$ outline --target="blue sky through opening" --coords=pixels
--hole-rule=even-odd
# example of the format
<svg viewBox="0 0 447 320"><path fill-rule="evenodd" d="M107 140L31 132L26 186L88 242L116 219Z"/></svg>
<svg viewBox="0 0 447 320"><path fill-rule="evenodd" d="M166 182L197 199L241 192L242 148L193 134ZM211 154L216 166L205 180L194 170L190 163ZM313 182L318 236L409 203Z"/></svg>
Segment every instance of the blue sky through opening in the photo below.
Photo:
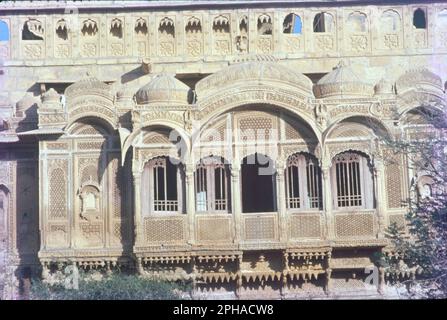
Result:
<svg viewBox="0 0 447 320"><path fill-rule="evenodd" d="M293 30L292 33L297 34L301 34L302 30L302 25L301 18L299 16L295 15L294 20Z"/></svg>
<svg viewBox="0 0 447 320"><path fill-rule="evenodd" d="M0 21L0 41L8 41L9 39L9 32L7 24L3 21Z"/></svg>

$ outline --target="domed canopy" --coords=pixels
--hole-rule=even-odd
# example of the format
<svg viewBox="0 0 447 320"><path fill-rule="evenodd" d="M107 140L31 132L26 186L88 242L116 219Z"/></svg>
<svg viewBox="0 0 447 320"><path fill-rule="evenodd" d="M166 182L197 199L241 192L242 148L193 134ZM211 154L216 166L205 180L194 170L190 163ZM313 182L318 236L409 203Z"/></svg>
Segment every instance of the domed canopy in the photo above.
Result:
<svg viewBox="0 0 447 320"><path fill-rule="evenodd" d="M278 86L282 88L288 88L293 91L297 91L306 96L312 96L312 83L310 79L304 75L278 62L272 61L264 56L256 56L252 59L244 62L233 64L225 68L218 72L208 76L197 83L195 89L199 99L219 93L226 89L237 88L243 85L251 84L262 85L271 85Z"/></svg>
<svg viewBox="0 0 447 320"><path fill-rule="evenodd" d="M413 69L408 71L399 78L396 82L396 89L398 94L401 95L408 91L416 89L419 91L424 91L436 94L437 95L443 95L443 86L442 81L440 77L434 73L424 67L422 68Z"/></svg>
<svg viewBox="0 0 447 320"><path fill-rule="evenodd" d="M60 96L56 91L54 88L50 88L49 90L45 92L42 96L42 102L46 105L51 106L58 105L60 101Z"/></svg>
<svg viewBox="0 0 447 320"><path fill-rule="evenodd" d="M317 98L348 97L371 97L373 90L372 85L365 83L355 74L353 70L342 61L332 70L332 71L320 79L314 87L314 93Z"/></svg>
<svg viewBox="0 0 447 320"><path fill-rule="evenodd" d="M73 97L83 96L88 95L97 95L113 101L114 96L110 86L94 77L88 74L87 73L87 77L80 80L67 87L65 91L65 96L69 99Z"/></svg>
<svg viewBox="0 0 447 320"><path fill-rule="evenodd" d="M19 100L16 104L15 115L17 117L24 117L29 116L27 117L33 118L37 117L37 100L33 95L32 93L28 92L27 92L23 98Z"/></svg>
<svg viewBox="0 0 447 320"><path fill-rule="evenodd" d="M171 104L189 104L189 97L191 90L188 86L170 74L159 74L147 84L139 89L135 95L136 101L139 104L150 104L154 103Z"/></svg>

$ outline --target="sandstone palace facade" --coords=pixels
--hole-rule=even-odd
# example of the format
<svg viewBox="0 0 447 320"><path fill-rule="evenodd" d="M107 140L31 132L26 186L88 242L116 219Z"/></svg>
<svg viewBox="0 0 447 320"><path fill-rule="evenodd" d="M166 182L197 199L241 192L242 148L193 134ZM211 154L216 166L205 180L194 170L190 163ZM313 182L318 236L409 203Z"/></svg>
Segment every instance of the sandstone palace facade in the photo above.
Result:
<svg viewBox="0 0 447 320"><path fill-rule="evenodd" d="M395 139L415 136L427 126L418 111L445 108L445 82L447 75L447 3L432 1L285 1L249 2L139 2L95 1L91 2L15 1L0 3L0 274L0 290L4 298L13 298L17 287L26 285L26 279L34 275L50 276L68 265L104 272L125 269L151 276L192 281L196 295L219 294L228 297L321 297L386 295L390 275L379 267L376 281L365 281L374 271L376 254L391 250L385 232L393 221L402 226L412 184L418 184L421 196L430 192L432 177L413 171L405 156L395 155L382 138ZM414 276L414 269L401 273L402 279Z"/></svg>

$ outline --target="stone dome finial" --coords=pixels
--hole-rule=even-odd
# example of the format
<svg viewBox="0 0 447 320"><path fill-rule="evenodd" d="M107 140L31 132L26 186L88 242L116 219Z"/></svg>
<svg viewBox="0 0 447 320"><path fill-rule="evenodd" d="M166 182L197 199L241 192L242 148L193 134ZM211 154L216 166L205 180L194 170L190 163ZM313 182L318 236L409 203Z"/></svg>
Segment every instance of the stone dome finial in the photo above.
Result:
<svg viewBox="0 0 447 320"><path fill-rule="evenodd" d="M341 60L333 70L320 79L314 86L314 93L317 98L346 97L370 97L373 91L372 85L369 84L362 81L347 63Z"/></svg>
<svg viewBox="0 0 447 320"><path fill-rule="evenodd" d="M154 103L169 104L188 104L191 90L187 85L174 77L174 75L163 73L156 76L147 84L140 88L135 95L136 102L139 104L150 104Z"/></svg>
<svg viewBox="0 0 447 320"><path fill-rule="evenodd" d="M42 102L45 104L59 104L60 102L60 96L56 91L54 88L50 88L49 90L45 92L42 96Z"/></svg>

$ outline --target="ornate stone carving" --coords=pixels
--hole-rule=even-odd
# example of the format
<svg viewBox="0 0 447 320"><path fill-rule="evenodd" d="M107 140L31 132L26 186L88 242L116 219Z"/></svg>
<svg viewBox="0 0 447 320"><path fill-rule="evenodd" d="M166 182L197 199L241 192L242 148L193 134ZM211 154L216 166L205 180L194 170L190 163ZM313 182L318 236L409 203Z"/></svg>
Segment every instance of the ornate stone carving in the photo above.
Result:
<svg viewBox="0 0 447 320"><path fill-rule="evenodd" d="M368 47L368 37L365 35L355 35L355 34L350 36L351 49L356 52L361 52L365 51Z"/></svg>
<svg viewBox="0 0 447 320"><path fill-rule="evenodd" d="M244 215L243 219L244 223L244 239L248 241L259 240L272 240L276 239L277 235L277 225L276 216L270 215Z"/></svg>
<svg viewBox="0 0 447 320"><path fill-rule="evenodd" d="M218 72L199 81L196 85L196 90L199 100L214 93L221 91L223 88L232 86L236 83L241 82L245 84L250 81L259 81L261 80L276 83L280 86L286 85L292 88L296 88L301 92L311 94L312 84L310 80L305 76L279 64L268 61L261 61L259 62L246 62L238 64L234 64Z"/></svg>
<svg viewBox="0 0 447 320"><path fill-rule="evenodd" d="M375 220L373 214L359 213L353 213L351 214L336 214L335 216L336 236L341 238L346 237L368 237L375 238Z"/></svg>
<svg viewBox="0 0 447 320"><path fill-rule="evenodd" d="M68 198L68 182L66 178L68 173L68 161L63 159L48 160L49 176L49 212L48 219L66 219L68 212L67 202Z"/></svg>
<svg viewBox="0 0 447 320"><path fill-rule="evenodd" d="M28 44L24 45L24 55L29 58L33 59L37 59L42 57L43 55L43 46L40 44Z"/></svg>
<svg viewBox="0 0 447 320"><path fill-rule="evenodd" d="M198 241L213 241L211 242L220 241L231 241L231 217L197 217L197 237Z"/></svg>
<svg viewBox="0 0 447 320"><path fill-rule="evenodd" d="M181 216L176 217L156 218L145 218L144 223L145 228L144 230L145 238L147 242L180 242L185 240L186 233L185 226L185 219Z"/></svg>
<svg viewBox="0 0 447 320"><path fill-rule="evenodd" d="M158 74L147 84L139 89L135 95L136 101L139 104L187 104L189 103L189 98L191 89L185 84L170 74Z"/></svg>
<svg viewBox="0 0 447 320"><path fill-rule="evenodd" d="M335 49L334 46L334 36L332 35L328 35L324 34L326 35L320 35L316 36L316 39L317 49L326 51L330 51Z"/></svg>
<svg viewBox="0 0 447 320"><path fill-rule="evenodd" d="M400 46L399 35L397 34L385 34L383 39L384 47L391 50L394 49L398 49Z"/></svg>
<svg viewBox="0 0 447 320"><path fill-rule="evenodd" d="M299 214L295 214L290 217L290 236L292 239L309 238L320 238L322 234L321 233L321 219L320 214L312 214L314 215L306 214L307 215Z"/></svg>

